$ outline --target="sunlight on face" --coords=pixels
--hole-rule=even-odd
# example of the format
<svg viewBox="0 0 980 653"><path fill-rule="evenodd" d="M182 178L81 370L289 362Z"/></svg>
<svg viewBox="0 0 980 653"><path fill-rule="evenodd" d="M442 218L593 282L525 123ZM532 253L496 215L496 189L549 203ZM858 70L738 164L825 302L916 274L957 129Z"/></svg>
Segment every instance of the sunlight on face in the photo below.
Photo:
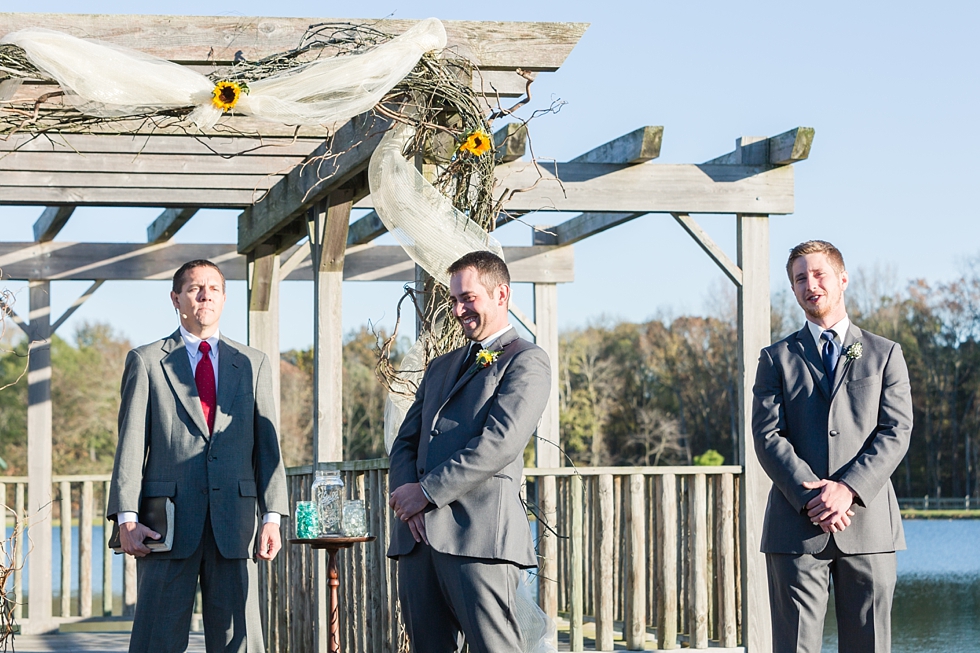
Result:
<svg viewBox="0 0 980 653"><path fill-rule="evenodd" d="M491 290L484 286L476 269L472 267L467 267L450 277L450 293L453 316L459 321L467 338L477 342L482 341L508 325L508 306L510 287L504 283Z"/></svg>
<svg viewBox="0 0 980 653"><path fill-rule="evenodd" d="M189 269L184 275L182 288L179 294L171 292L171 298L174 306L177 310L182 325L190 333L201 338L208 338L217 331L220 318L226 299L223 280L217 270L204 266Z"/></svg>

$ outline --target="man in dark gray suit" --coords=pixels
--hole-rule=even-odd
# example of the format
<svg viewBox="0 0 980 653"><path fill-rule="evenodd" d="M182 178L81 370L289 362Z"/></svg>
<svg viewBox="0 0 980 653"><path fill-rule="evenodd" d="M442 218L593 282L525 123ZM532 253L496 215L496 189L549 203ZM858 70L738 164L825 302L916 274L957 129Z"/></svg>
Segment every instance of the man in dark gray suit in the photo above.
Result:
<svg viewBox="0 0 980 653"><path fill-rule="evenodd" d="M912 402L907 368L900 345L850 325L842 296L849 282L842 256L832 244L822 241L808 241L792 249L786 268L795 295L808 320L803 329L762 350L755 383L752 423L756 453L773 482L763 527L762 550L767 556L774 652L820 653L830 579L834 585L840 652L879 653L890 651L890 614L896 578L895 550L906 548L900 514L890 477L907 452L912 426Z"/></svg>
<svg viewBox="0 0 980 653"><path fill-rule="evenodd" d="M206 646L208 653L260 653L264 651L258 608L256 555L271 561L281 547L279 516L288 512L284 469L278 444L271 364L264 353L219 336L219 321L225 300L225 279L216 264L199 259L183 265L174 276L171 298L180 320L180 328L167 338L129 351L122 383L118 441L106 515L119 523L122 550L138 558L138 599L129 650L134 653L179 653L186 649L198 578L201 585ZM142 542L160 535L137 521L141 498L169 496L175 505L174 541L170 552L151 552ZM264 516L255 551L258 513Z"/></svg>
<svg viewBox="0 0 980 653"><path fill-rule="evenodd" d="M471 344L437 358L430 363L390 452L390 504L398 518L393 522L388 555L399 560L399 597L413 651L417 653L447 653L459 650L461 632L472 653L521 651L521 636L514 607L521 569L537 566L526 511L520 497L524 450L543 413L550 391L550 363L545 351L518 336L507 320L511 281L505 263L491 252L472 252L449 267L452 309Z"/></svg>

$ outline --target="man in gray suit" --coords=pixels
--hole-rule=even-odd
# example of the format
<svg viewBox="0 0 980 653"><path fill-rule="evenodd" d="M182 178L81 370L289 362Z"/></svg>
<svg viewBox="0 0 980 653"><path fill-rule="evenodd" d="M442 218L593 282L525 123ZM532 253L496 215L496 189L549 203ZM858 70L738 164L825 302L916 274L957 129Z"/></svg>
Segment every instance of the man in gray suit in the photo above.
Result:
<svg viewBox="0 0 980 653"><path fill-rule="evenodd" d="M843 295L849 281L842 256L832 244L822 241L807 241L792 249L786 268L795 295L808 320L803 329L762 350L755 383L752 422L756 453L773 483L766 512L761 549L766 554L772 617L774 653L819 653L831 577L834 585L840 651L857 653L890 652L890 614L896 578L895 551L906 548L900 514L890 477L907 452L912 426L912 404L907 367L899 344L855 327L847 318Z"/></svg>
<svg viewBox="0 0 980 653"><path fill-rule="evenodd" d="M186 649L198 578L201 585L206 646L208 653L260 653L264 651L258 608L256 564L254 558L258 513L264 514L255 552L264 560L272 560L281 547L279 528L280 515L288 513L285 475L277 438L271 364L264 353L219 336L219 320L225 300L225 280L219 268L208 260L186 262L175 274L171 298L181 325L170 337L128 352L122 384L118 442L106 515L119 523L122 550L138 558L138 599L129 650L134 653L179 653ZM137 521L141 498L170 496L175 506L173 546L169 552L151 552L143 543L146 538L159 539L159 534Z"/></svg>
<svg viewBox="0 0 980 653"><path fill-rule="evenodd" d="M393 523L388 555L399 560L399 597L413 651L417 653L447 653L459 650L461 632L472 653L521 651L521 636L514 607L521 569L537 566L526 511L520 497L524 450L543 413L550 391L550 362L544 351L519 337L507 321L511 279L504 261L490 252L472 252L449 267L452 310L472 344L436 358L429 365L390 453L390 504L398 518Z"/></svg>

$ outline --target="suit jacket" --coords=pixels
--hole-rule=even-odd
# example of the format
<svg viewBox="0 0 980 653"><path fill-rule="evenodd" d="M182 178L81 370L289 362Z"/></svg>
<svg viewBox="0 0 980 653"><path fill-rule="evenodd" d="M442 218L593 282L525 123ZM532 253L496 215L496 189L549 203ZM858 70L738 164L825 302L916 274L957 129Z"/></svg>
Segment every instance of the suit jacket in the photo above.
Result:
<svg viewBox="0 0 980 653"><path fill-rule="evenodd" d="M520 498L523 467L523 452L542 415L550 393L551 372L548 356L540 347L520 338L512 328L487 348L502 351L497 360L486 368L474 365L456 380L469 348L463 347L431 361L390 452L390 486L393 490L406 483L420 482L432 501L424 513L427 536L433 549L446 554L506 561L524 568L537 566L526 510ZM393 520L389 557L409 554L416 544L407 525L398 519Z"/></svg>
<svg viewBox="0 0 980 653"><path fill-rule="evenodd" d="M912 404L907 367L899 344L857 328L852 323L842 342L844 351L857 342L863 346L862 356L852 359L841 353L832 386L824 371L821 355L807 326L761 351L755 385L752 421L755 449L761 464L773 482L766 511L761 548L764 553L811 554L823 551L831 536L812 524L804 509L807 502L820 492L803 488L802 483L827 478L845 483L857 493L850 527L834 535L835 544L846 554L889 552L906 548L898 504L890 478L908 449L912 426Z"/></svg>
<svg viewBox="0 0 980 653"><path fill-rule="evenodd" d="M277 438L271 366L264 353L222 337L219 342L217 404L213 436L209 433L186 349L179 330L168 338L129 351L122 382L117 445L106 514L111 519L121 511L138 511L141 497L170 496L175 504L174 542L171 552L150 554L155 558L186 558L194 552L201 538L206 519L209 515L216 543L223 558L238 559L251 557L258 515L268 512L288 514L285 474Z"/></svg>

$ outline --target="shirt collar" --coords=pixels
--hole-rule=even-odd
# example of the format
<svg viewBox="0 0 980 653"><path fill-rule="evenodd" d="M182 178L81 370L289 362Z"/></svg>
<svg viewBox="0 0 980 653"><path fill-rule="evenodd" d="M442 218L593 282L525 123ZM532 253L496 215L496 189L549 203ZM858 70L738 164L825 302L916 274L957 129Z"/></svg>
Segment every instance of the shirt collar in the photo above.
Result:
<svg viewBox="0 0 980 653"><path fill-rule="evenodd" d="M183 342L186 348L191 355L197 355L199 352L199 346L202 339L192 334L180 324L179 328ZM216 355L218 343L220 339L220 332L216 331L212 336L206 339L211 347L212 355Z"/></svg>
<svg viewBox="0 0 980 653"><path fill-rule="evenodd" d="M509 323L506 327L493 334L479 343L483 349L484 348L491 343L499 338L508 331L513 328Z"/></svg>
<svg viewBox="0 0 980 653"><path fill-rule="evenodd" d="M835 332L837 342L842 345L850 324L849 318L845 315L843 319L828 328ZM826 329L807 319L807 325L816 345L819 350L822 346L821 336Z"/></svg>

